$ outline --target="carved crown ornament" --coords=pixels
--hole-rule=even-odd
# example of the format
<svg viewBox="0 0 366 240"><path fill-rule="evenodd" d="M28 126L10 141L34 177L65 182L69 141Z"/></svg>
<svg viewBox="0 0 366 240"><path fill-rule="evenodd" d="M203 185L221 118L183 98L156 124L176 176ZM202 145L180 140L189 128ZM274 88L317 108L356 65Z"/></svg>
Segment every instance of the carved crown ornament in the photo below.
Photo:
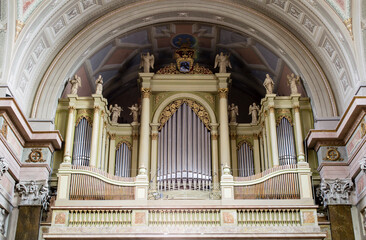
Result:
<svg viewBox="0 0 366 240"><path fill-rule="evenodd" d="M39 148L35 149L31 149L31 151L29 155L28 154L28 159L24 162L34 162L32 163L44 162L47 160L43 159L43 156L42 149L37 149Z"/></svg>
<svg viewBox="0 0 366 240"><path fill-rule="evenodd" d="M189 99L180 99L172 102L167 106L164 109L161 114L159 118L159 121L160 125L158 130L160 131L167 122L181 106L182 104L186 103L199 118L206 127L207 129L211 130L210 122L210 118L208 113L206 109L200 104L193 100Z"/></svg>
<svg viewBox="0 0 366 240"><path fill-rule="evenodd" d="M332 161L341 161L345 160L341 157L340 151L339 153L338 148L334 147L328 147L327 150L325 158L323 158L323 160Z"/></svg>
<svg viewBox="0 0 366 240"><path fill-rule="evenodd" d="M15 188L16 188L17 193L18 192L21 199L19 204L24 206L25 205L40 205L46 210L48 206L48 202L50 198L49 193L49 188L47 182L43 181L31 181L29 182L23 182L16 184Z"/></svg>
<svg viewBox="0 0 366 240"><path fill-rule="evenodd" d="M323 200L323 202L324 206L331 205L345 205L350 204L349 196L353 188L353 184L351 179L322 179L320 186L320 195Z"/></svg>
<svg viewBox="0 0 366 240"><path fill-rule="evenodd" d="M4 162L4 157L0 157L0 179L2 178L4 174L8 171L9 167L8 163L5 160Z"/></svg>

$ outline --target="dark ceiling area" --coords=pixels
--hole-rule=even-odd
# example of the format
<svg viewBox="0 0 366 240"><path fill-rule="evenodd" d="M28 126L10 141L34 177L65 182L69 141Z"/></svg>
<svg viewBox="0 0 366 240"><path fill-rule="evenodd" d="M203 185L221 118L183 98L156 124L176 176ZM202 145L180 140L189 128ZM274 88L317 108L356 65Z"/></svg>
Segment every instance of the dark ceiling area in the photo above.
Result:
<svg viewBox="0 0 366 240"><path fill-rule="evenodd" d="M175 63L173 56L176 49L172 43L172 39L179 34L190 34L196 39L195 49L197 54L195 62L209 69L215 74L219 70L213 68L216 54L223 52L230 55L232 69L228 69L232 79L229 95L229 103L238 104L239 110L238 122L243 123L251 123L251 118L248 114L248 107L255 101L258 105L265 94L265 90L262 84L267 73L273 78L275 85L274 91L279 95L289 95L290 90L287 84L287 77L292 71L283 60L255 39L245 35L217 25L189 22L174 22L159 25L155 25L125 34L114 39L100 49L94 49L87 60L83 62L76 74L82 78L82 86L79 90L79 96L90 96L95 90L95 79L101 74L104 80L103 88L103 96L107 99L109 104L118 104L124 108L118 123L128 123L132 121L128 108L132 104L140 102L140 94L137 84L138 74L143 69L139 69L141 53L149 52L155 56L154 72L171 63ZM63 96L70 92L70 86L66 85ZM304 89L301 85L300 89L301 95L306 96Z"/></svg>

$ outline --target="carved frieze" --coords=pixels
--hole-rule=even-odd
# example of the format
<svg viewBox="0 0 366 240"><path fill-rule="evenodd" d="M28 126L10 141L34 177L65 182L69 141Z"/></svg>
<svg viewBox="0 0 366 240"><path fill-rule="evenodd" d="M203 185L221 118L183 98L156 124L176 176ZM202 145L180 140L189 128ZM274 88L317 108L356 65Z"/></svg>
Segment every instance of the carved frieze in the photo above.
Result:
<svg viewBox="0 0 366 240"><path fill-rule="evenodd" d="M353 184L351 179L322 179L322 181L320 187L320 194L323 200L323 202L324 206L331 205L340 205L351 204L350 201L349 197L351 192L353 188Z"/></svg>
<svg viewBox="0 0 366 240"><path fill-rule="evenodd" d="M28 182L22 182L15 185L16 190L19 194L20 198L20 202L19 205L40 205L44 208L42 209L47 209L49 203L48 202L50 197L49 196L49 190L47 182L43 181L32 181Z"/></svg>
<svg viewBox="0 0 366 240"><path fill-rule="evenodd" d="M0 157L0 180L6 172L7 172L9 167L8 168L8 164L5 160L4 162L4 157Z"/></svg>

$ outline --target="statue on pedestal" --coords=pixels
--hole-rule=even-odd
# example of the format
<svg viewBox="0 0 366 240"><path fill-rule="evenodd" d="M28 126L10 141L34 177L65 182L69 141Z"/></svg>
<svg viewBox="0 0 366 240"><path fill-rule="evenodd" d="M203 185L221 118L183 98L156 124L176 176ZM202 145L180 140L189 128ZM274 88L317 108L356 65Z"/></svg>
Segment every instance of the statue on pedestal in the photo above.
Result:
<svg viewBox="0 0 366 240"><path fill-rule="evenodd" d="M228 110L230 119L230 123L235 123L237 122L236 117L236 116L240 115L238 113L238 106L236 106L233 102L232 104L228 106Z"/></svg>
<svg viewBox="0 0 366 240"><path fill-rule="evenodd" d="M120 113L124 110L121 107L116 104L114 106L110 105L109 109L111 113L112 118L111 121L113 123L117 123L119 116L120 118Z"/></svg>
<svg viewBox="0 0 366 240"><path fill-rule="evenodd" d="M270 74L266 74L266 78L263 84L263 86L264 86L266 90L266 94L273 94L273 91L274 83L272 79L269 75Z"/></svg>
<svg viewBox="0 0 366 240"><path fill-rule="evenodd" d="M224 55L222 51L219 56L219 54L216 55L215 59L215 63L214 68L218 68L216 67L219 66L219 73L226 73L227 71L227 67L233 68L232 67L229 59L230 55Z"/></svg>
<svg viewBox="0 0 366 240"><path fill-rule="evenodd" d="M96 87L96 91L95 94L97 94L101 95L103 90L103 79L101 75L99 75L95 82Z"/></svg>
<svg viewBox="0 0 366 240"><path fill-rule="evenodd" d="M256 105L256 103L252 103L254 104L250 105L249 110L249 115L252 115L252 120L251 124L257 124L258 122L258 118L257 118L259 110L259 106Z"/></svg>
<svg viewBox="0 0 366 240"><path fill-rule="evenodd" d="M298 85L300 81L300 77L298 76L295 77L294 73L290 74L292 75L287 75L288 80L288 84L290 87L291 91L291 95L294 94L298 94L298 90L297 85Z"/></svg>
<svg viewBox="0 0 366 240"><path fill-rule="evenodd" d="M140 108L137 103L135 104L134 104L130 107L128 107L131 111L129 115L132 115L133 119L133 122L137 123L138 121L138 117L140 112Z"/></svg>
<svg viewBox="0 0 366 240"><path fill-rule="evenodd" d="M77 95L78 89L80 86L81 88L81 78L79 76L75 75L74 78L69 80L69 82L71 85L71 94Z"/></svg>
<svg viewBox="0 0 366 240"><path fill-rule="evenodd" d="M154 55L152 54L150 55L149 51L146 55L142 54L141 53L141 57L140 68L143 68L143 72L145 73L149 73L150 72L150 68L154 69Z"/></svg>

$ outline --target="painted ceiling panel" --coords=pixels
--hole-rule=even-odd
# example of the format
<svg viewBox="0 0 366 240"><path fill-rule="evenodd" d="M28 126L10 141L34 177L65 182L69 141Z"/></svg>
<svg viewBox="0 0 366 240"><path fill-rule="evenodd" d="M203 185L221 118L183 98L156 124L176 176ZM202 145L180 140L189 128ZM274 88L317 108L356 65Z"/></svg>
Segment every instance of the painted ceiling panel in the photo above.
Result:
<svg viewBox="0 0 366 240"><path fill-rule="evenodd" d="M113 53L109 58L105 64L105 65L114 64L120 64L135 50L133 49L120 48L113 52Z"/></svg>
<svg viewBox="0 0 366 240"><path fill-rule="evenodd" d="M266 73L267 74L269 73L266 71L255 70L251 70L252 75L254 76L263 83L266 77Z"/></svg>
<svg viewBox="0 0 366 240"><path fill-rule="evenodd" d="M98 68L102 61L109 52L113 47L113 46L114 45L110 44L108 45L99 51L94 55L90 58L90 62L93 69L94 72L97 68Z"/></svg>
<svg viewBox="0 0 366 240"><path fill-rule="evenodd" d="M250 47L248 48L234 48L236 52L240 53L239 54L244 60L247 64L263 65L263 64L262 60L258 57L257 53L253 50L254 49Z"/></svg>
<svg viewBox="0 0 366 240"><path fill-rule="evenodd" d="M220 36L219 43L222 44L229 44L236 43L240 42L247 43L248 39L248 38L242 35L225 29L221 29L220 32Z"/></svg>
<svg viewBox="0 0 366 240"><path fill-rule="evenodd" d="M100 72L97 74L96 73L96 78L98 75L102 75L103 79L103 82L106 83L116 75L118 74L119 70L112 70L108 71L104 71Z"/></svg>
<svg viewBox="0 0 366 240"><path fill-rule="evenodd" d="M272 70L276 70L277 65L278 61L279 58L272 52L268 49L259 43L256 43L255 46L259 51L268 64L272 69Z"/></svg>
<svg viewBox="0 0 366 240"><path fill-rule="evenodd" d="M148 44L150 43L147 32L145 29L144 31L140 31L120 38L120 43L125 43L138 44L143 45Z"/></svg>

